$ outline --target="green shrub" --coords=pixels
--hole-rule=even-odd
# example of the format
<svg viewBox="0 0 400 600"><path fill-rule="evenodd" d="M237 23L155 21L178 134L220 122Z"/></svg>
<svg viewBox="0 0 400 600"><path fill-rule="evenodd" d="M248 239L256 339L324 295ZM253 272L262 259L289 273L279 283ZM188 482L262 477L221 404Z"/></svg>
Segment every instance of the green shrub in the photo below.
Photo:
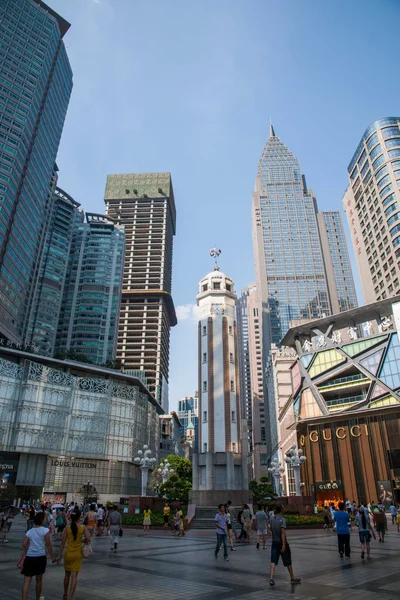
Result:
<svg viewBox="0 0 400 600"><path fill-rule="evenodd" d="M129 515L126 514L122 515L122 525L132 525L136 526L139 525L143 525L144 516L143 511L139 514L135 514ZM164 523L163 514L163 510L156 510L152 511L151 520L151 526L162 526ZM175 514L172 510L169 519L169 524L172 525L172 521ZM186 515L186 511L183 511L184 516Z"/></svg>
<svg viewBox="0 0 400 600"><path fill-rule="evenodd" d="M285 510L284 515L288 526L311 525L315 526L316 525L324 525L324 519L320 516L315 514L313 515L299 515L287 514Z"/></svg>

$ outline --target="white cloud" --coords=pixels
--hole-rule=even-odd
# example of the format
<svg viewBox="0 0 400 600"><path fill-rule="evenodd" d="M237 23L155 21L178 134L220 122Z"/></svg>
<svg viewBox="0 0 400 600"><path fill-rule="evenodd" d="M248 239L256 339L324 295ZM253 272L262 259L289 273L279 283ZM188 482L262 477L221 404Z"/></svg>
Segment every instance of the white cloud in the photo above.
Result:
<svg viewBox="0 0 400 600"><path fill-rule="evenodd" d="M197 304L188 304L184 305L176 306L176 312L178 323L184 321L190 320L197 321L198 309Z"/></svg>
<svg viewBox="0 0 400 600"><path fill-rule="evenodd" d="M100 0L91 0L96 4L100 4Z"/></svg>

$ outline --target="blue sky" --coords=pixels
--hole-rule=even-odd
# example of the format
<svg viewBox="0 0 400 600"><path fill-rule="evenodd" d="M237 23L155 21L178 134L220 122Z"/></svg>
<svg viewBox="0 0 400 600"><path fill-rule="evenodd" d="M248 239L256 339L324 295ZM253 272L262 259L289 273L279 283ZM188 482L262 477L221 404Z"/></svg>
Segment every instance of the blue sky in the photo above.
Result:
<svg viewBox="0 0 400 600"><path fill-rule="evenodd" d="M85 210L101 212L107 173L171 171L177 208L177 233L174 246L173 295L180 322L171 332L170 407L175 408L179 397L192 394L197 387L197 329L193 309L199 279L213 268L208 249L216 244L222 249L221 268L235 280L237 293L254 279L251 227L251 196L260 154L268 134L270 116L277 134L299 158L308 183L316 195L320 210L341 210L341 199L347 184L347 165L366 127L380 117L399 115L400 81L398 76L400 0L350 0L67 0L48 0L48 4L72 23L65 41L74 74L74 86L58 157L59 185L80 202Z"/></svg>

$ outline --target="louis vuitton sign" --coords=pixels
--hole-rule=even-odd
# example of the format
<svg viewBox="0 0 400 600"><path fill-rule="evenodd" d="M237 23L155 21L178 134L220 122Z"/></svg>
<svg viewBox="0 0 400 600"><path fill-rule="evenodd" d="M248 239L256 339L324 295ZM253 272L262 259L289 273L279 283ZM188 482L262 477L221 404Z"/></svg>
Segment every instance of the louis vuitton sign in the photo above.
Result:
<svg viewBox="0 0 400 600"><path fill-rule="evenodd" d="M361 435L369 436L368 428L367 424L361 424L363 425L343 426L339 427L334 430L329 429L325 429L321 431L317 430L311 430L308 434L309 441L313 443L317 443L322 440L327 441L331 441L333 435L339 440L343 440L350 436L356 438L363 436ZM300 438L300 445L304 447L307 436L301 435Z"/></svg>

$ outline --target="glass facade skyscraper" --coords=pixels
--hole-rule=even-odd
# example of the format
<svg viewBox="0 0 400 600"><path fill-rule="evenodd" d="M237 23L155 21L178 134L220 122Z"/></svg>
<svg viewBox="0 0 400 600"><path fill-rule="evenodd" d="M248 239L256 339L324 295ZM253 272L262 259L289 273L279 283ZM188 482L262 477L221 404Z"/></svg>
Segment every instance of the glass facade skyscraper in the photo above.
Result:
<svg viewBox="0 0 400 600"><path fill-rule="evenodd" d="M370 303L400 294L400 117L386 117L375 122L367 128L348 166L348 171L350 184L343 198L343 204L347 217L364 299L365 303Z"/></svg>
<svg viewBox="0 0 400 600"><path fill-rule="evenodd" d="M341 216L339 212L335 211L318 213L318 220L324 258L325 263L329 289L335 292L331 292L332 312L335 313L349 310L358 306L357 296L352 271L345 233Z"/></svg>
<svg viewBox="0 0 400 600"><path fill-rule="evenodd" d="M60 313L72 239L75 224L83 221L84 215L79 209L79 205L71 196L56 186L50 205L49 212L50 216L45 239L44 247L41 258L39 275L32 307L28 338L28 343L35 344L39 349L40 354L50 356L54 354L58 322Z"/></svg>
<svg viewBox="0 0 400 600"><path fill-rule="evenodd" d="M39 275L40 258L45 238L46 212L52 189L55 161L72 87L72 73L62 38L70 25L40 0L1 0L0 5L0 253L0 335L17 343L24 341L28 330L36 280Z"/></svg>
<svg viewBox="0 0 400 600"><path fill-rule="evenodd" d="M111 362L115 360L121 293L123 267L125 252L125 236L123 227L117 225L114 220L106 216L88 213L86 215L87 223L82 222L81 215L77 213L73 234L56 341L56 352L71 349L83 354L94 363L102 364Z"/></svg>
<svg viewBox="0 0 400 600"><path fill-rule="evenodd" d="M311 191L307 189L305 178L301 171L299 161L275 134L272 125L270 134L259 161L255 190L253 194L253 231L257 284L263 308L268 312L270 328L269 342L278 344L289 327L290 320L318 318L331 313L331 304L317 220L317 209L316 200ZM264 337L269 332L264 330Z"/></svg>

